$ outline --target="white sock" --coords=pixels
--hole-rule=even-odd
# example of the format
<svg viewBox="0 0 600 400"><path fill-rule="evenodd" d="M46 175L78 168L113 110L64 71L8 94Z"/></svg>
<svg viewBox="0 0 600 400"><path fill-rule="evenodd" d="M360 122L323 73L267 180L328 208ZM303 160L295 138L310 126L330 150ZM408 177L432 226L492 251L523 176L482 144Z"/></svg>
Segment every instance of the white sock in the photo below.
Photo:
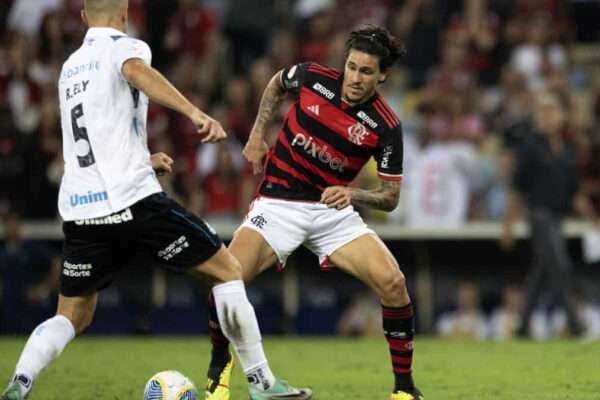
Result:
<svg viewBox="0 0 600 400"><path fill-rule="evenodd" d="M214 286L212 291L220 324L223 332L233 345L235 349L245 374L250 384L254 385L262 390L266 390L275 384L275 378L268 364L262 345L262 340L254 309L247 298L244 283L239 279Z"/></svg>
<svg viewBox="0 0 600 400"><path fill-rule="evenodd" d="M32 383L37 377L41 371L60 355L65 347L75 336L75 330L69 319L61 315L57 315L37 326L29 338L19 359L15 371L15 378L20 384L22 395L24 395L30 391Z"/></svg>

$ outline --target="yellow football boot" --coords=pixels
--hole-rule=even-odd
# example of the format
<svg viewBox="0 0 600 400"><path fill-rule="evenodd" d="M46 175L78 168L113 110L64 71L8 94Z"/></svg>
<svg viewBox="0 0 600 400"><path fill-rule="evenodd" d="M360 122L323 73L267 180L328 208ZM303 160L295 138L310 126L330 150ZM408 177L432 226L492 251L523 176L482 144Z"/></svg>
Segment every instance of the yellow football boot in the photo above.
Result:
<svg viewBox="0 0 600 400"><path fill-rule="evenodd" d="M235 364L233 355L230 355L230 359L222 371L217 382L210 378L208 378L205 393L205 400L230 400L230 381L233 369Z"/></svg>
<svg viewBox="0 0 600 400"><path fill-rule="evenodd" d="M396 391L391 394L390 396L390 400L424 400L424 397L420 391L416 388L415 388L410 392L400 391Z"/></svg>

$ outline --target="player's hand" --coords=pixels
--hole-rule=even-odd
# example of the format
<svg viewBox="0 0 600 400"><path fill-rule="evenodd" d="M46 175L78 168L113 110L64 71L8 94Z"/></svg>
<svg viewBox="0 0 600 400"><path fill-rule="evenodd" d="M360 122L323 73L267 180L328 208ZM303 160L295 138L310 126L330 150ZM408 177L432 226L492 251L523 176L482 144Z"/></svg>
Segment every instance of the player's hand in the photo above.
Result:
<svg viewBox="0 0 600 400"><path fill-rule="evenodd" d="M227 136L220 123L203 112L196 108L189 116L189 117L197 128L197 133L202 136L201 143L215 143L225 139Z"/></svg>
<svg viewBox="0 0 600 400"><path fill-rule="evenodd" d="M260 174L263 172L264 159L269 150L269 148L265 141L261 139L253 139L251 135L242 152L242 153L246 160L252 164L253 172L254 176Z"/></svg>
<svg viewBox="0 0 600 400"><path fill-rule="evenodd" d="M505 251L509 252L513 250L515 246L515 243L513 235L511 229L506 227L503 227L501 236L500 241L499 243L501 248Z"/></svg>
<svg viewBox="0 0 600 400"><path fill-rule="evenodd" d="M173 159L163 152L159 152L151 155L151 165L156 174L160 176L166 173L172 173L172 164L174 163Z"/></svg>
<svg viewBox="0 0 600 400"><path fill-rule="evenodd" d="M325 189L321 196L320 202L326 204L330 208L335 208L340 210L350 205L352 200L350 188L343 186L333 186Z"/></svg>

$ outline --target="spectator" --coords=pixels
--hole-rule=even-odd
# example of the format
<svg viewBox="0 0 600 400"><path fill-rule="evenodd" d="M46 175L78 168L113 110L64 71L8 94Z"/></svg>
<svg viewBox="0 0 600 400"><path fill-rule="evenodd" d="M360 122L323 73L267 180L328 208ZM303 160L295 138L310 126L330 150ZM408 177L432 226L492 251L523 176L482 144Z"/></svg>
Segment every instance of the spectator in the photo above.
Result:
<svg viewBox="0 0 600 400"><path fill-rule="evenodd" d="M33 54L31 54L30 41L23 36L14 35L10 43L8 49L8 67L5 75L0 73L0 92L7 100L13 116L16 127L20 132L29 134L35 130L39 121L39 106L42 96L42 89L37 82L32 79L30 69L33 59Z"/></svg>
<svg viewBox="0 0 600 400"><path fill-rule="evenodd" d="M276 9L274 0L239 1L230 0L227 3L227 8L225 16L225 31L232 47L234 68L234 73L238 74L242 73L246 73L253 60L262 56L266 53L268 40L274 26L276 26L276 17L275 13Z"/></svg>
<svg viewBox="0 0 600 400"><path fill-rule="evenodd" d="M456 293L456 310L442 314L436 325L436 332L443 337L454 337L484 339L486 336L486 329L487 329L485 317L480 308L479 289L475 283L467 281L462 281L458 286Z"/></svg>
<svg viewBox="0 0 600 400"><path fill-rule="evenodd" d="M518 327L524 303L523 293L520 287L516 285L508 285L502 289L502 303L492 312L489 323L489 337L492 339L505 340L513 338Z"/></svg>
<svg viewBox="0 0 600 400"><path fill-rule="evenodd" d="M39 29L46 14L56 11L62 6L62 0L14 0L8 19L8 25L10 29L26 36L32 37L39 32Z"/></svg>
<svg viewBox="0 0 600 400"><path fill-rule="evenodd" d="M239 77L234 77L227 82L225 93L225 99L227 106L227 116L228 134L234 137L242 143L246 142L254 121L254 111L252 108L252 93L250 84L247 79Z"/></svg>
<svg viewBox="0 0 600 400"><path fill-rule="evenodd" d="M589 303L581 293L576 293L575 298L575 305L577 315L582 324L583 331L582 338L589 341L600 340L600 308L597 304ZM563 337L568 336L569 333L567 316L564 309L557 309L550 315L550 328L554 337Z"/></svg>
<svg viewBox="0 0 600 400"><path fill-rule="evenodd" d="M23 215L32 219L55 219L57 215L56 201L64 164L62 156L62 148L59 115L53 98L47 95L41 103L39 128L27 147L25 158L25 175L27 179L27 197Z"/></svg>
<svg viewBox="0 0 600 400"><path fill-rule="evenodd" d="M565 109L556 96L546 93L540 95L536 103L531 134L521 145L516 154L516 166L513 182L515 191L509 194L505 217L503 238L501 244L506 250L513 247L512 226L516 218L519 197L527 204L531 230L534 261L527 280L526 303L518 331L519 336L527 336L529 332L529 322L534 309L544 289L544 281L548 282L547 290L557 294L560 305L566 309L569 331L574 335L582 334L582 327L576 312L572 291L572 265L561 230L561 221L574 207L583 215L593 221L596 217L586 197L577 194L578 188L575 160L572 148L562 137L566 120Z"/></svg>
<svg viewBox="0 0 600 400"><path fill-rule="evenodd" d="M206 175L202 182L202 192L205 198L203 211L201 214L211 218L218 218L223 220L238 221L242 215L242 204L240 204L241 190L241 184L240 169L236 167L233 161L235 155L241 151L239 146L230 140L227 142L222 142L217 146L216 163L214 171Z"/></svg>
<svg viewBox="0 0 600 400"><path fill-rule="evenodd" d="M437 8L437 2L433 0L407 1L392 14L389 23L391 32L407 46L407 55L403 62L410 70L409 83L410 88L419 88L425 84L427 74L436 64L439 58L441 29L440 14Z"/></svg>
<svg viewBox="0 0 600 400"><path fill-rule="evenodd" d="M550 71L554 69L561 70L566 67L567 59L567 55L563 46L557 42L553 42L550 36L550 32L547 28L549 21L545 15L537 15L528 22L526 29L526 38L525 42L517 46L512 53L511 62L512 66L519 72L525 75L528 85L531 89L535 89L539 90L543 88L544 76Z"/></svg>
<svg viewBox="0 0 600 400"><path fill-rule="evenodd" d="M300 60L312 60L322 63L326 56L328 45L328 40L333 31L333 20L334 18L333 9L329 8L316 13L307 23L305 30L300 43Z"/></svg>
<svg viewBox="0 0 600 400"><path fill-rule="evenodd" d="M22 179L25 175L25 163L24 159L26 146L25 139L20 135L15 126L11 111L7 105L0 102L0 212L5 213L10 209L16 207L23 207L25 203L28 183L26 179Z"/></svg>
<svg viewBox="0 0 600 400"><path fill-rule="evenodd" d="M3 284L0 319L0 330L4 333L24 333L32 329L40 318L50 316L55 310L55 305L51 299L57 296L50 296L57 290L60 271L60 259L47 248L38 242L25 241L22 236L22 229L19 216L14 213L9 213L4 219L5 244L0 250L0 275Z"/></svg>
<svg viewBox="0 0 600 400"><path fill-rule="evenodd" d="M170 19L166 39L166 49L179 56L190 56L194 59L201 60L208 51L214 40L214 36L216 32L217 22L210 12L202 6L201 2L197 0L178 0L179 6L178 10Z"/></svg>
<svg viewBox="0 0 600 400"><path fill-rule="evenodd" d="M379 337L382 333L382 326L381 305L379 300L369 291L365 291L354 296L349 305L343 312L337 324L337 331L340 335L349 336L358 336Z"/></svg>
<svg viewBox="0 0 600 400"><path fill-rule="evenodd" d="M468 219L471 196L476 188L476 183L479 179L479 156L473 147L467 142L454 142L444 139L432 138L431 142L426 145L424 150L415 157L411 164L411 170L407 170L408 182L405 195L407 199L407 222L410 227L438 227L455 228L464 225Z"/></svg>

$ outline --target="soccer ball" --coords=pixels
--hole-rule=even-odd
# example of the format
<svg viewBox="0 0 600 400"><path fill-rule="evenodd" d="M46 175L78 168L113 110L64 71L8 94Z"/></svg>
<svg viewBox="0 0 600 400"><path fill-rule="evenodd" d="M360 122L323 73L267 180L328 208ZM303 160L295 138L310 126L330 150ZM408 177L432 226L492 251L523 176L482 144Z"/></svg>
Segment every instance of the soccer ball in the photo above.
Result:
<svg viewBox="0 0 600 400"><path fill-rule="evenodd" d="M198 400L199 398L197 390L192 381L178 371L171 370L160 372L151 377L146 384L144 392L144 400Z"/></svg>

